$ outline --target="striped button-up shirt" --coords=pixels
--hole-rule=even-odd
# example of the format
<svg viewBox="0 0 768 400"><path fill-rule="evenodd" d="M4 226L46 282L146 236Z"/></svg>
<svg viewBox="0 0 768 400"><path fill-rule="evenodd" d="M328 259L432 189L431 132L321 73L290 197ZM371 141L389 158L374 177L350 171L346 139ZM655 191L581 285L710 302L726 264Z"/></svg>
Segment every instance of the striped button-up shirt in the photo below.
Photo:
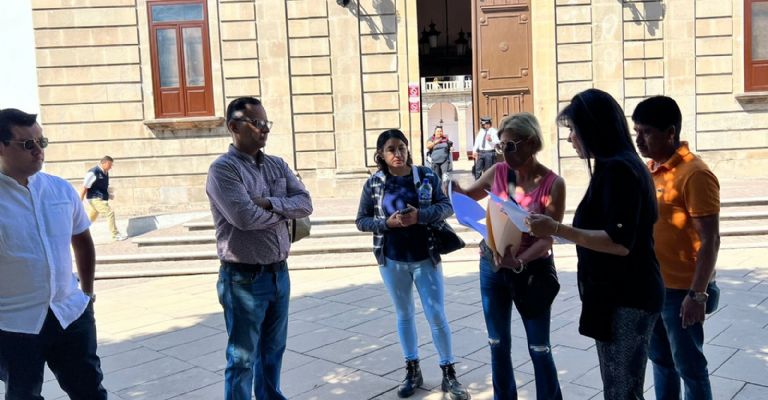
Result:
<svg viewBox="0 0 768 400"><path fill-rule="evenodd" d="M290 249L290 241L288 229L288 220L309 216L312 211L311 199L308 192L283 159L261 153L255 158L238 150L231 144L229 151L214 161L210 167L206 187L216 228L217 252L220 259L227 262L253 264L269 264L285 260ZM267 210L258 206L252 199L259 197L269 199L273 209Z"/></svg>

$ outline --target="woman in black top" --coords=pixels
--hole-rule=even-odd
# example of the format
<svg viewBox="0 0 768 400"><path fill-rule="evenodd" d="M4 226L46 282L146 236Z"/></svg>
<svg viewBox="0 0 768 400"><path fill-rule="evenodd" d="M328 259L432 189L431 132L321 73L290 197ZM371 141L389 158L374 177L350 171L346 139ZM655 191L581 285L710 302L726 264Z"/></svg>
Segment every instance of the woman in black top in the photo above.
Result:
<svg viewBox="0 0 768 400"><path fill-rule="evenodd" d="M572 226L563 225L545 215L532 215L529 219L531 233L537 236L560 236L577 244L578 266L578 283L582 306L579 328L580 333L596 340L599 361L606 399L622 400L643 398L643 384L650 336L663 302L663 285L653 247L653 226L657 218L657 205L651 177L634 149L624 111L608 93L595 89L590 89L576 95L558 116L558 124L570 128L569 140L580 157L587 160L591 176L588 189L576 211ZM594 171L591 163L594 158Z"/></svg>

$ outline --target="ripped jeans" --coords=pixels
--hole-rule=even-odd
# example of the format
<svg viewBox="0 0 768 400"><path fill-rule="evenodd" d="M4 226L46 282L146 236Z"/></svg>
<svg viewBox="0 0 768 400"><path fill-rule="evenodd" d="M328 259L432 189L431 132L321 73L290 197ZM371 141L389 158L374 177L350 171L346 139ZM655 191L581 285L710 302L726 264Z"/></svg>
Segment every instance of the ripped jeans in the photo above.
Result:
<svg viewBox="0 0 768 400"><path fill-rule="evenodd" d="M495 400L514 400L518 399L511 356L511 321L513 297L511 270L503 269L493 273L490 260L481 256L480 263L480 281L483 310L488 333L492 359L492 377ZM552 355L549 338L551 309L534 318L522 319L527 338L529 352L534 368L537 400L561 400L562 396L555 364Z"/></svg>

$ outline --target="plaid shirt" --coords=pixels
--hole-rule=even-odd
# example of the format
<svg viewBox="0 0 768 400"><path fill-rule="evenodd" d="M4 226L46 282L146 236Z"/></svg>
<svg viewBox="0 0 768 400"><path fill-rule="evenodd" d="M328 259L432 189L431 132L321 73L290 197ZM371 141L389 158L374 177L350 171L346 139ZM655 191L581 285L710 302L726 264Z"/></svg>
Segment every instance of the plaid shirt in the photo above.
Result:
<svg viewBox="0 0 768 400"><path fill-rule="evenodd" d="M360 231L373 233L373 251L379 266L385 265L385 258L383 248L385 244L385 233L391 229L385 224L388 217L384 212L382 205L386 176L383 171L378 171L367 180L363 187L356 222L356 226ZM442 192L440 179L429 168L413 166L414 182L422 181L418 178L422 176L428 180L432 186L432 205L426 208L418 210L418 223L433 226L445 223L445 219L454 214L449 198ZM428 251L433 262L436 266L441 260L440 255L436 249L434 234L428 238L429 247Z"/></svg>

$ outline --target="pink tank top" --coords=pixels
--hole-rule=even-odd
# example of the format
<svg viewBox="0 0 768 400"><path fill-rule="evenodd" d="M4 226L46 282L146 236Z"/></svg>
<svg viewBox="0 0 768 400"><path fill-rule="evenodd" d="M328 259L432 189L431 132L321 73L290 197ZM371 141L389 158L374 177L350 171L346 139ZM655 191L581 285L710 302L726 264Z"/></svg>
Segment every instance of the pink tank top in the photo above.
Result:
<svg viewBox="0 0 768 400"><path fill-rule="evenodd" d="M530 212L535 213L543 214L550 201L550 195L552 187L558 175L550 170L546 175L542 177L537 187L531 191L527 193L521 191L516 192L511 198L509 192L508 176L510 169L506 162L500 162L495 165L495 170L494 181L491 188L491 192L505 200L512 198L523 208ZM523 233L520 247L517 254L521 253L531 246L537 239L526 233Z"/></svg>

